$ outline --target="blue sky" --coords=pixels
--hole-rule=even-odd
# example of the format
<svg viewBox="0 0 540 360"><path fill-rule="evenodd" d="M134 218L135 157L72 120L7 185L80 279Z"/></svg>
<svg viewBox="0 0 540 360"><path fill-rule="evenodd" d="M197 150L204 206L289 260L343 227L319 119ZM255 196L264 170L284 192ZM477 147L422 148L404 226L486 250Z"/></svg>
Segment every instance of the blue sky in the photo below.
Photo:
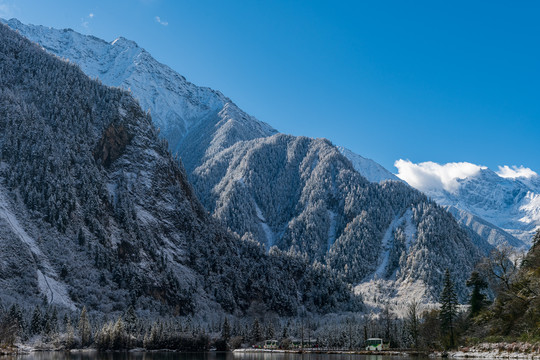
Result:
<svg viewBox="0 0 540 360"><path fill-rule="evenodd" d="M62 28L66 27L110 41L121 36L134 40L160 61L170 66L195 84L208 86L221 91L249 113L284 133L328 138L333 142L377 161L392 171L394 161L407 158L413 162L433 161L440 163L466 161L496 169L498 165L524 165L540 173L540 20L540 1L352 1L184 1L133 0L127 1L50 1L0 0L0 17L17 17L22 22Z"/></svg>

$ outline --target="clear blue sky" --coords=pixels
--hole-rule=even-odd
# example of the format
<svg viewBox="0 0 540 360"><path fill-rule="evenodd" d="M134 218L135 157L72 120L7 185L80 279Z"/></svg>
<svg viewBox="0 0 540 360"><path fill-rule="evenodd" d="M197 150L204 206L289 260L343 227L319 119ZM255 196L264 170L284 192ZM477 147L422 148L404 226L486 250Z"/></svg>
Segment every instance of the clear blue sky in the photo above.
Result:
<svg viewBox="0 0 540 360"><path fill-rule="evenodd" d="M468 161L495 169L499 165L524 165L540 173L540 1L261 1L205 0L175 1L130 0L120 1L52 1L0 0L0 16L17 18L23 22L62 28L66 27L110 41L120 35L135 41L160 61L172 67L192 82L219 90L248 112L285 133L327 138L364 156L374 159L393 171L393 162L401 157L415 162L428 161L441 162Z"/></svg>

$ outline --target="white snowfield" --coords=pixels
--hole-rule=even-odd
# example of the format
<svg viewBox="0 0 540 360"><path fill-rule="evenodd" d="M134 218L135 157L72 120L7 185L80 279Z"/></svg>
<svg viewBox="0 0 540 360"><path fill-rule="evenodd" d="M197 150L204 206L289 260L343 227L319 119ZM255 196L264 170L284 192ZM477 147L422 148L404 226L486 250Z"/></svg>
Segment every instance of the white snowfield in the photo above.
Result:
<svg viewBox="0 0 540 360"><path fill-rule="evenodd" d="M400 225L405 225L406 245L406 250L409 250L410 245L415 241L416 228L413 224L412 217L412 213L411 209L407 209L407 211L401 216L398 215L392 222L385 233L382 241L381 252L379 256L379 265L373 274L369 278L369 280L385 279L388 269L388 265L390 256L390 252L394 245L394 232ZM395 273L391 276L394 277Z"/></svg>

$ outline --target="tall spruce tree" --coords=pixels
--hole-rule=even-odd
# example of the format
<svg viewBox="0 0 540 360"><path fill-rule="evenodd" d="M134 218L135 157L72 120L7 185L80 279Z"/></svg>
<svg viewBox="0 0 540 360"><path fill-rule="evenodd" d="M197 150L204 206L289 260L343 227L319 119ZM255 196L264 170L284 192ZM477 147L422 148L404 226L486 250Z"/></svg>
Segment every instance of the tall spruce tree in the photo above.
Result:
<svg viewBox="0 0 540 360"><path fill-rule="evenodd" d="M448 347L453 348L455 345L455 319L457 315L457 311L458 301L453 282L452 282L450 273L448 269L446 269L444 277L444 286L440 298L440 302L441 306L440 311L440 318L442 334L448 337Z"/></svg>
<svg viewBox="0 0 540 360"><path fill-rule="evenodd" d="M252 342L256 343L262 340L262 334L261 327L260 323L258 319L255 319L252 329Z"/></svg>
<svg viewBox="0 0 540 360"><path fill-rule="evenodd" d="M231 328L227 317L226 316L222 326L221 337L226 341L228 341L230 337L231 332Z"/></svg>
<svg viewBox="0 0 540 360"><path fill-rule="evenodd" d="M90 345L92 339L92 335L91 328L87 313L86 307L84 307L81 313L78 325L79 334L81 338L81 342L82 346L86 346Z"/></svg>
<svg viewBox="0 0 540 360"><path fill-rule="evenodd" d="M30 326L30 332L32 335L36 335L41 333L42 329L42 315L39 306L36 306L33 313Z"/></svg>
<svg viewBox="0 0 540 360"><path fill-rule="evenodd" d="M470 277L467 282L467 286L472 288L469 302L470 306L470 314L472 317L478 314L485 304L486 295L483 292L488 286L487 282L483 279L477 271L473 271Z"/></svg>

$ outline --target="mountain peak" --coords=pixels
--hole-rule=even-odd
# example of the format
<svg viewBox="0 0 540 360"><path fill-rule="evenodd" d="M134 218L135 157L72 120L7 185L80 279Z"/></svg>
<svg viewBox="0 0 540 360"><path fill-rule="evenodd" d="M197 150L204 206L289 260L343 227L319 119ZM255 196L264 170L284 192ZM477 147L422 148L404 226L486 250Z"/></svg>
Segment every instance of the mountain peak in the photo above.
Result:
<svg viewBox="0 0 540 360"><path fill-rule="evenodd" d="M135 48L139 48L138 44L134 41L127 39L124 37L120 36L111 42L110 44L114 46L118 46Z"/></svg>

